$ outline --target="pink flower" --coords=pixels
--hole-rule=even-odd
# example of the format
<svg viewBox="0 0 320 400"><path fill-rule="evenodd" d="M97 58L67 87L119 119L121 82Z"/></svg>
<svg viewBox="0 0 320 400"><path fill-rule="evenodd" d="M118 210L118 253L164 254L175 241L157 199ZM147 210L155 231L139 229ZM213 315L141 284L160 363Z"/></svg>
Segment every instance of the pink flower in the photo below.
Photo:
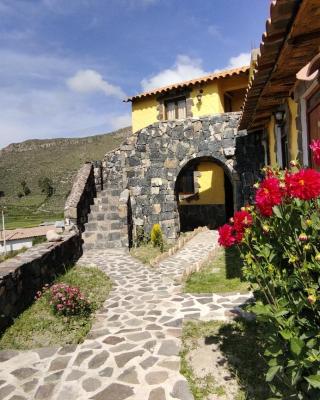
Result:
<svg viewBox="0 0 320 400"><path fill-rule="evenodd" d="M272 212L272 208L276 205L281 204L284 194L284 190L281 188L279 179L273 176L270 176L262 181L259 188L256 193L255 200L258 209L263 216L271 216L273 211Z"/></svg>
<svg viewBox="0 0 320 400"><path fill-rule="evenodd" d="M230 247L236 243L236 239L234 235L234 230L232 226L227 224L226 224L218 228L219 236L218 243L219 241L220 246L227 247L225 248Z"/></svg>
<svg viewBox="0 0 320 400"><path fill-rule="evenodd" d="M310 147L312 151L313 159L316 165L319 166L320 164L320 139L316 140L313 140L310 145Z"/></svg>
<svg viewBox="0 0 320 400"><path fill-rule="evenodd" d="M320 196L320 173L313 169L308 168L306 169L301 169L299 172L291 174L287 174L285 178L287 191L289 196L301 199L302 200L310 200L316 198Z"/></svg>

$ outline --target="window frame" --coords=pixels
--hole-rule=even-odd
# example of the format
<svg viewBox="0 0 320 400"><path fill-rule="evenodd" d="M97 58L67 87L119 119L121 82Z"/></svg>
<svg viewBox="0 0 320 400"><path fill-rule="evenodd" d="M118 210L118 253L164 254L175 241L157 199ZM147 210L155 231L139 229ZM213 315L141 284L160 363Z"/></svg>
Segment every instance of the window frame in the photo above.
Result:
<svg viewBox="0 0 320 400"><path fill-rule="evenodd" d="M178 102L183 100L184 102L185 115L187 116L187 97L184 95L174 97L164 100L164 109L165 120L169 121L174 120L178 120L179 118L178 113L179 111ZM167 108L169 103L174 103L175 117L174 119L168 119L168 112Z"/></svg>

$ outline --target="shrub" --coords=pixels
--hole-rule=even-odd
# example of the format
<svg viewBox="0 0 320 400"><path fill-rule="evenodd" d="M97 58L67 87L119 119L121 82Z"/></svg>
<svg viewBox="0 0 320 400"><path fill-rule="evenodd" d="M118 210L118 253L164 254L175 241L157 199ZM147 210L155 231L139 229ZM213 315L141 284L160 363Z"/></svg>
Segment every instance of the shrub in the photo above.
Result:
<svg viewBox="0 0 320 400"><path fill-rule="evenodd" d="M163 252L164 245L163 236L161 228L159 224L155 224L152 228L150 238L151 236L151 241L154 247L159 247Z"/></svg>
<svg viewBox="0 0 320 400"><path fill-rule="evenodd" d="M48 296L50 304L54 313L66 316L85 315L90 313L90 303L81 292L79 288L63 283L58 283L49 287L49 285L45 285L42 292L41 291L37 292L37 299L44 295Z"/></svg>
<svg viewBox="0 0 320 400"><path fill-rule="evenodd" d="M257 319L263 323L268 334L265 340L265 350L264 354L269 366L266 378L276 398L313 399L320 399L320 336L319 332L320 320L320 213L320 173L312 169L300 169L297 162L292 162L290 170L284 171L265 169L266 177L257 187L255 198L255 206L249 206L236 213L230 224L227 224L219 229L219 243L227 248L238 243L244 261L243 274L251 283L256 284L258 288L255 292L256 301L251 310L257 315ZM277 378L287 388L283 390L275 385Z"/></svg>
<svg viewBox="0 0 320 400"><path fill-rule="evenodd" d="M137 226L136 228L135 245L137 247L139 247L144 244L149 242L149 239L145 233L144 228L143 226Z"/></svg>

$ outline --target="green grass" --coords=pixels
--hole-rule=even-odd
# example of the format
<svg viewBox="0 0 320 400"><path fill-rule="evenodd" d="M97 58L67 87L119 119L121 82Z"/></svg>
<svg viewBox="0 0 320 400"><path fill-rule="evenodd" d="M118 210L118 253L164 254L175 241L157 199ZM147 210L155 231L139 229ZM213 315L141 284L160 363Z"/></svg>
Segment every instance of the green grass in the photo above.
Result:
<svg viewBox="0 0 320 400"><path fill-rule="evenodd" d="M241 272L241 261L239 251L235 248L231 248L226 250L222 249L219 249L217 255L206 265L205 265L201 271L193 273L185 282L184 291L188 293L215 293L238 292L242 293L248 291L249 284L243 280Z"/></svg>
<svg viewBox="0 0 320 400"><path fill-rule="evenodd" d="M85 161L101 160L107 152L119 146L129 132L128 128L108 134L98 135L85 138L65 139L31 140L10 146L4 150L0 150L0 191L6 195L0 198L0 208L6 206L6 228L11 229L18 227L29 227L38 225L42 222L62 219L65 201L71 189L73 180L79 168ZM38 186L38 181L41 176L46 176L52 179L55 192L52 197L47 199L41 192ZM31 191L29 195L18 199L17 194L21 189L21 180L25 180Z"/></svg>
<svg viewBox="0 0 320 400"><path fill-rule="evenodd" d="M56 282L63 282L80 288L91 304L91 315L65 317L53 313L47 296L43 296L20 315L8 329L3 334L0 339L0 349L30 349L49 346L60 346L82 342L92 326L94 312L100 308L111 289L111 282L105 274L100 270L95 268L79 266L75 266L57 279Z"/></svg>
<svg viewBox="0 0 320 400"><path fill-rule="evenodd" d="M138 259L140 261L145 264L150 264L151 259L152 260L164 252L165 252L171 248L174 245L166 243L165 242L163 251L162 253L159 247L154 247L151 242L147 242L149 243L144 243L142 244L138 247L134 247L130 250L130 254L134 257Z"/></svg>
<svg viewBox="0 0 320 400"><path fill-rule="evenodd" d="M214 374L199 379L195 374L188 360L188 355L190 351L197 348L200 338L204 338L204 343L214 343L218 344L220 351L227 361L228 367L238 384L239 388L237 395L234 400L264 400L271 396L270 390L264 379L264 373L268 368L261 355L263 352L263 335L259 326L253 321L249 322L241 320L229 323L223 323L215 321L203 322L188 321L183 327L182 337L181 364L180 372L187 378L191 390L196 400L205 400L209 394L224 395L224 388L216 384L215 378Z"/></svg>

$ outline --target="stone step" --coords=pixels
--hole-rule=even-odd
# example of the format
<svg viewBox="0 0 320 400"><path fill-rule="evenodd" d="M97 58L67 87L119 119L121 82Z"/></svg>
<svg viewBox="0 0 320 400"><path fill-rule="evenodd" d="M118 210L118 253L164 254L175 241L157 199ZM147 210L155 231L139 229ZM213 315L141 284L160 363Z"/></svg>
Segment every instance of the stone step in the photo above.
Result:
<svg viewBox="0 0 320 400"><path fill-rule="evenodd" d="M119 197L123 190L124 189L116 188L111 188L102 191L98 193L97 198L114 197Z"/></svg>

